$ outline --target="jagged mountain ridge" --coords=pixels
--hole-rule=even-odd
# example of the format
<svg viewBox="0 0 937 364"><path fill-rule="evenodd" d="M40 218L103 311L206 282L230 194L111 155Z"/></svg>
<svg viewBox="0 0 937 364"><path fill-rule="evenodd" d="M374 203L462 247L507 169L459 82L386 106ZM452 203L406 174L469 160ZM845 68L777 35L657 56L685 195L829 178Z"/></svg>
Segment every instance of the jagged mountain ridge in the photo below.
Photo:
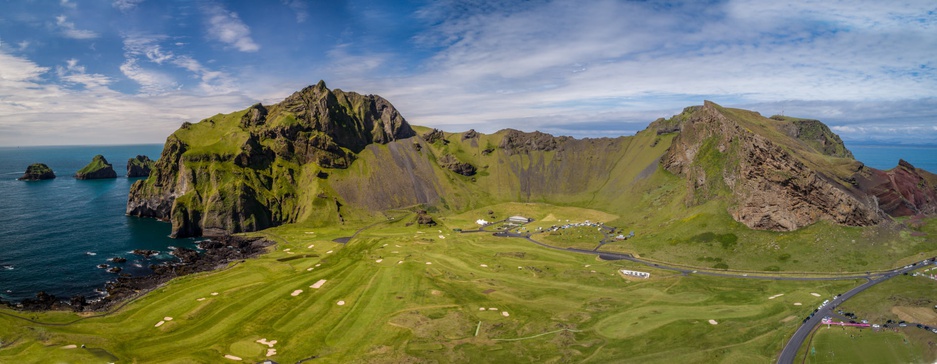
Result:
<svg viewBox="0 0 937 364"><path fill-rule="evenodd" d="M410 126L391 104L378 96L331 90L323 82L306 88L271 106L256 104L245 110L185 125L169 137L151 177L132 186L126 213L172 221L174 237L209 235L255 230L290 222L342 223L346 218L366 218L387 210L421 205L433 209L457 211L499 202L522 201L586 205L613 211L627 208L622 195L645 193L641 180L658 173L672 173L686 180L686 206L726 199L730 216L754 229L793 230L823 219L846 225L873 225L888 218L886 214L933 213L935 186L933 174L910 168L898 180L918 178L916 183L885 183L883 172L866 167L853 159L838 137L819 121L778 117L770 120L750 111L723 108L711 102L689 108L670 119L660 119L633 137L578 139L506 129L493 134L470 132L456 134ZM916 206L882 210L881 206Z"/></svg>

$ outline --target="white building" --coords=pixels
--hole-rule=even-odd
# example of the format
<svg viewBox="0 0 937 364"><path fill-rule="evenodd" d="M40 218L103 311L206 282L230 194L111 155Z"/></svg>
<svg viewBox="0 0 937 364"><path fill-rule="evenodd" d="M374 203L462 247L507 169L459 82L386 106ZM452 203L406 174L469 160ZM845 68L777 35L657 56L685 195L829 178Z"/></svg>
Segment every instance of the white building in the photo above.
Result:
<svg viewBox="0 0 937 364"><path fill-rule="evenodd" d="M622 274L646 279L650 277L650 273L646 272L628 270L624 269L619 270Z"/></svg>
<svg viewBox="0 0 937 364"><path fill-rule="evenodd" d="M527 223L533 220L531 219L523 216L515 215L517 216L512 216L508 218L508 222L515 223Z"/></svg>

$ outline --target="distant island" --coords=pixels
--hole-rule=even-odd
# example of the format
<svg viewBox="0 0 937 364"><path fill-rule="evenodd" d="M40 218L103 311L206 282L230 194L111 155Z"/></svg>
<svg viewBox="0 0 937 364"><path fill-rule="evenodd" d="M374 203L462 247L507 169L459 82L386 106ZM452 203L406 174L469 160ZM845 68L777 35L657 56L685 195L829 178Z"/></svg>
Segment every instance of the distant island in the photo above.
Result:
<svg viewBox="0 0 937 364"><path fill-rule="evenodd" d="M107 162L103 155L100 154L93 157L92 161L87 165L75 173L75 178L80 180L95 179L101 179L116 178L117 176L111 164Z"/></svg>
<svg viewBox="0 0 937 364"><path fill-rule="evenodd" d="M56 178L56 177L52 169L45 164L41 163L35 163L28 166L23 176L22 176L17 180L32 181L52 179Z"/></svg>

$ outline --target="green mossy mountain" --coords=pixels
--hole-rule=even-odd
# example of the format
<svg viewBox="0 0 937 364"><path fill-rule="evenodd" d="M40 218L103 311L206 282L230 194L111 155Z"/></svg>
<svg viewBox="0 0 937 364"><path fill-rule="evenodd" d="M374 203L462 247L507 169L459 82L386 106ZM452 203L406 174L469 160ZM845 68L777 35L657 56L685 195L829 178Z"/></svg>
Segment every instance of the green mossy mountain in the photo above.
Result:
<svg viewBox="0 0 937 364"><path fill-rule="evenodd" d="M718 206L732 218L750 228L768 230L794 230L822 220L850 226L872 226L888 219L875 196L897 196L926 205L935 191L932 185L921 184L917 194L883 183L878 174L853 159L837 136L821 123L806 119L766 118L752 111L725 108L710 102L689 108L669 119L659 119L632 137L581 139L507 129L489 135L473 131L454 133L409 125L394 107L382 97L328 89L322 81L269 106L258 104L232 114L220 114L193 124L187 123L170 136L149 178L132 185L126 213L172 221L172 236L181 237L251 231L296 221L320 226L381 217L385 211L404 208L425 209L431 213L463 211L503 202L536 202L587 207L632 216L637 209L670 223L689 215L695 206ZM911 174L920 177L927 173L914 169Z"/></svg>
<svg viewBox="0 0 937 364"><path fill-rule="evenodd" d="M52 169L46 165L42 163L35 163L28 166L23 176L17 179L19 180L32 181L52 179L56 178L56 177Z"/></svg>
<svg viewBox="0 0 937 364"><path fill-rule="evenodd" d="M80 180L97 179L116 178L117 175L111 164L107 162L103 155L95 155L90 163L75 173L75 178Z"/></svg>

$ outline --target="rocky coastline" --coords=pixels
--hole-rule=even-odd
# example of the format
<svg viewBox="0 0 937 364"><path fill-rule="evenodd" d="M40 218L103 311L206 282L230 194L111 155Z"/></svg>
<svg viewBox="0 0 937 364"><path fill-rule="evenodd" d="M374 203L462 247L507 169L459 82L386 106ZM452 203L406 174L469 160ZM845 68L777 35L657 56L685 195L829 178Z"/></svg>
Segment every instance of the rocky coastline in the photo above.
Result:
<svg viewBox="0 0 937 364"><path fill-rule="evenodd" d="M201 251L185 248L176 248L171 252L178 260L149 266L152 273L141 276L120 275L116 280L106 283L104 288L105 296L98 299L89 299L81 294L68 298L62 298L42 291L38 292L35 298L25 299L19 302L11 302L0 300L0 303L16 310L29 311L40 311L57 310L82 312L105 311L123 302L146 293L176 277L222 268L233 262L258 256L274 243L263 238L226 235L225 236L211 237L197 245Z"/></svg>

